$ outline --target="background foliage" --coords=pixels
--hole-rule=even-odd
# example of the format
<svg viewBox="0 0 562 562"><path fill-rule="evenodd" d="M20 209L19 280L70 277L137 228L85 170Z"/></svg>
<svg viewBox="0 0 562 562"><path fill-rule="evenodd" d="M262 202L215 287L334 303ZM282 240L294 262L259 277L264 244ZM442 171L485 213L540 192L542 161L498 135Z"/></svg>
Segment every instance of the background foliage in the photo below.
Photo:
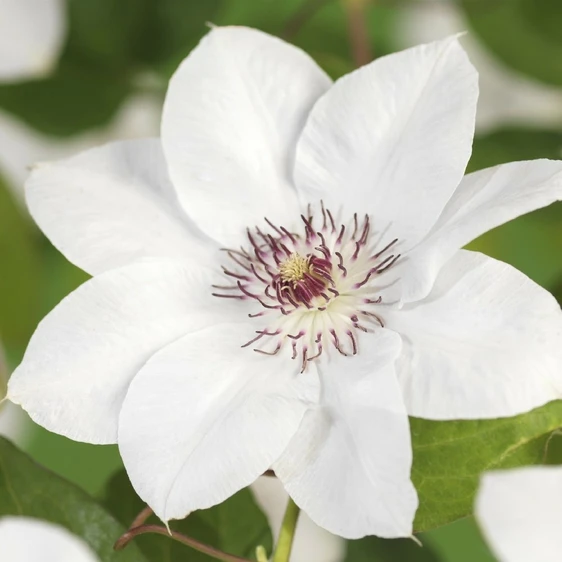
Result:
<svg viewBox="0 0 562 562"><path fill-rule="evenodd" d="M69 144L89 133L105 131L131 95L149 95L156 105L162 101L168 79L179 62L206 31L206 23L251 25L280 36L307 50L332 77L338 77L354 68L343 1L333 0L67 0L69 34L58 65L48 78L0 86L0 113L9 115L48 142ZM345 562L381 561L390 562L468 562L492 560L469 515L479 473L484 469L545 462L562 462L562 440L551 438L562 423L562 403L553 403L533 412L507 420L441 423L412 419L415 458L413 476L422 501L415 525L426 548L421 550L412 542L371 539L350 543ZM72 442L29 424L29 432L20 444L33 458L61 476L56 475L35 464L6 441L0 441L0 514L24 513L50 519L85 537L105 561L163 561L181 559L175 546L161 537L146 538L116 555L109 546L142 507L127 481L116 447L98 447ZM455 4L473 36L496 62L517 76L548 85L550 92L562 92L562 13L559 0L365 0L364 6L365 23L375 56L381 56L402 47L400 24L407 9L434 9L437 2ZM11 368L18 363L36 323L64 296L86 279L86 275L64 260L39 233L21 204L21 187L0 178L0 332ZM471 247L513 264L562 300L562 207L561 203L503 225L474 242ZM271 550L271 535L265 519L248 492L241 492L222 506L193 516L178 526L198 538L242 556L252 556L252 547L259 542ZM513 160L562 157L562 100L548 127L535 125L530 118L525 124L507 122L476 137L470 171ZM51 492L57 499L56 506L48 504ZM186 560L204 560L197 553ZM0 176L3 163L0 143Z"/></svg>

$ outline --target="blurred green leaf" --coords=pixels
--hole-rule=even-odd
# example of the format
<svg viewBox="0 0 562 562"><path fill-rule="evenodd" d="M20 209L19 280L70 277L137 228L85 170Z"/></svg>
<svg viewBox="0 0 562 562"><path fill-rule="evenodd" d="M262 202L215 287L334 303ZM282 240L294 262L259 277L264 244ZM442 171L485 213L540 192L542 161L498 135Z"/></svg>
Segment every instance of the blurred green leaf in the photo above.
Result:
<svg viewBox="0 0 562 562"><path fill-rule="evenodd" d="M255 561L255 548L261 543L269 554L272 550L272 536L266 518L255 502L249 489L244 489L221 504L212 508L195 512L182 521L171 521L169 525L172 529L226 552ZM122 524L128 526L145 506L133 489L125 471L119 471L109 482L105 492L104 504ZM173 541L166 537L153 535L145 535L134 540L148 557L156 562L167 560L173 561L184 559L193 562L208 562L208 557Z"/></svg>
<svg viewBox="0 0 562 562"><path fill-rule="evenodd" d="M101 491L112 474L123 465L116 445L95 445L73 441L67 438L48 431L40 426L34 425L32 434L25 446L26 451L38 462L50 470L83 489L89 494L96 495Z"/></svg>
<svg viewBox="0 0 562 562"><path fill-rule="evenodd" d="M151 1L147 2L147 9L141 31L141 35L136 45L136 56L138 60L162 71L167 76L171 75L181 61L185 57L208 30L208 24L216 23L215 18L223 0L207 0L203 2L199 0L158 0L157 2Z"/></svg>
<svg viewBox="0 0 562 562"><path fill-rule="evenodd" d="M106 123L112 119L122 102L131 90L124 77L111 74L97 68L77 62L62 60L59 66L51 76L45 79L5 85L0 86L0 107L18 117L30 126L48 135L61 136L69 136Z"/></svg>
<svg viewBox="0 0 562 562"><path fill-rule="evenodd" d="M218 11L216 23L223 25L245 25L257 28L280 37L307 51L329 75L336 78L354 69L349 42L349 34L345 13L340 0L288 0L284 2L273 0L256 0L252 2L245 0L230 0L224 2L222 9ZM393 28L391 24L396 11L388 6L382 6L372 3L367 7L365 22L374 53L378 56L389 53L391 49Z"/></svg>
<svg viewBox="0 0 562 562"><path fill-rule="evenodd" d="M77 288L84 282L90 278L89 275L68 261L45 237L41 235L41 255L42 281L40 294L41 298L40 308L41 318L49 312L65 297Z"/></svg>
<svg viewBox="0 0 562 562"><path fill-rule="evenodd" d="M562 13L560 0L521 0L521 9L527 20L536 30L538 33L542 34L551 41L562 43Z"/></svg>
<svg viewBox="0 0 562 562"><path fill-rule="evenodd" d="M451 562L498 562L496 558L492 555L486 543L481 535L480 531L473 517L466 517L455 522L435 529L423 534L424 544L430 543L432 547L444 561ZM396 562L407 562L407 560Z"/></svg>
<svg viewBox="0 0 562 562"><path fill-rule="evenodd" d="M0 401L6 396L7 392L8 373L8 369L4 351L1 340L0 343Z"/></svg>
<svg viewBox="0 0 562 562"><path fill-rule="evenodd" d="M148 0L85 0L68 0L68 9L69 31L64 57L87 66L107 70L127 71L135 57L136 46L141 40L149 44L152 38L144 36L143 26L149 14L150 6L154 3Z"/></svg>
<svg viewBox="0 0 562 562"><path fill-rule="evenodd" d="M552 26L560 38L560 26L556 27L556 21L560 21L560 2L547 0L461 0L460 4L463 8L472 29L489 50L506 64L516 70L550 84L562 85L562 41L552 41L551 35L544 32L544 25ZM536 18L529 18L528 6L531 1L535 6L536 13L543 24L538 28ZM547 19L552 19L551 23L545 24Z"/></svg>
<svg viewBox="0 0 562 562"><path fill-rule="evenodd" d="M94 500L83 491L35 463L4 438L0 438L0 515L23 515L49 521L61 525L85 540L100 557L101 562L148 562L136 545L131 545L126 551L117 553L113 549L114 541L126 530Z"/></svg>
<svg viewBox="0 0 562 562"><path fill-rule="evenodd" d="M529 413L509 418L490 420L440 422L411 418L411 426L414 454L412 478L418 492L420 503L414 526L417 531L428 530L464 517L471 513L479 475L486 470L544 463L547 443L552 432L562 426L562 401L555 401Z"/></svg>
<svg viewBox="0 0 562 562"><path fill-rule="evenodd" d="M363 539L347 542L347 553L343 562L441 562L442 558L429 546L425 543L422 547L411 539L382 539L375 537L367 537Z"/></svg>
<svg viewBox="0 0 562 562"><path fill-rule="evenodd" d="M316 12L314 4L320 6L335 0L286 0L282 2L275 0L234 0L225 0L216 15L216 19L213 23L220 25L242 25L257 28L276 35L283 35L292 17L297 17L301 9L307 11L306 6L312 4L312 14Z"/></svg>
<svg viewBox="0 0 562 562"><path fill-rule="evenodd" d="M0 334L4 344L10 351L10 356L19 359L40 317L38 311L40 279L40 259L32 225L14 199L12 194L0 177Z"/></svg>
<svg viewBox="0 0 562 562"><path fill-rule="evenodd" d="M290 38L292 42L313 56L316 60L332 78L336 79L354 70L355 64L352 58L347 17L342 2L335 0L327 3L305 22L300 27ZM382 5L372 2L366 6L364 21L373 55L378 58L391 52L393 23L396 12L391 7Z"/></svg>
<svg viewBox="0 0 562 562"><path fill-rule="evenodd" d="M562 159L562 131L547 130L519 127L506 127L487 134L477 136L474 141L472 155L467 171L469 172L504 163L520 160L528 160L541 158Z"/></svg>
<svg viewBox="0 0 562 562"><path fill-rule="evenodd" d="M470 249L482 252L493 257L507 262L524 272L535 281L546 288L551 289L562 280L562 262L558 258L562 253L562 203L556 203L548 207L518 218L487 233L469 245ZM475 138L472 157L467 170L472 171L512 161L542 158L562 159L562 132L516 127L509 127Z"/></svg>

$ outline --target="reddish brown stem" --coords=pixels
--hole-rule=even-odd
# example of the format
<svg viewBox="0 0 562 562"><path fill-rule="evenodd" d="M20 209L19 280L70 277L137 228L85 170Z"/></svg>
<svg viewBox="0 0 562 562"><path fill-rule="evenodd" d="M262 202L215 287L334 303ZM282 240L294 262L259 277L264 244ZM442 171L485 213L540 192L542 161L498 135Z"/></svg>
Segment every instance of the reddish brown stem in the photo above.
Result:
<svg viewBox="0 0 562 562"><path fill-rule="evenodd" d="M130 529L117 540L114 546L114 550L121 550L126 547L128 543L136 537L148 533L166 536L209 556L223 562L251 562L250 560L229 554L204 544L192 538L171 530L169 531L164 527L157 525L141 525Z"/></svg>
<svg viewBox="0 0 562 562"><path fill-rule="evenodd" d="M370 0L342 0L347 16L349 37L353 59L356 66L359 67L369 63L374 59L374 55L371 44L366 23L366 10Z"/></svg>
<svg viewBox="0 0 562 562"><path fill-rule="evenodd" d="M137 516L133 521L130 526L130 529L138 527L144 524L149 517L153 514L153 510L148 506L146 506Z"/></svg>

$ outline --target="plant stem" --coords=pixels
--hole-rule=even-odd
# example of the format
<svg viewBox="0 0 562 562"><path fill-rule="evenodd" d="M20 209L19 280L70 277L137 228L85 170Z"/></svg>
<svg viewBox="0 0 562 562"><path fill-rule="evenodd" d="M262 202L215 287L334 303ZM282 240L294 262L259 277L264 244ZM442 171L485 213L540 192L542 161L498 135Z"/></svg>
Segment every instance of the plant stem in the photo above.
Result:
<svg viewBox="0 0 562 562"><path fill-rule="evenodd" d="M374 58L366 23L366 13L370 0L342 0L343 5L347 15L349 39L351 47L353 59L356 66L359 67L371 62Z"/></svg>
<svg viewBox="0 0 562 562"><path fill-rule="evenodd" d="M114 550L122 550L131 540L140 535L150 533L164 535L211 557L222 562L252 562L247 559L232 555L219 550L204 544L192 538L171 530L169 531L164 527L157 525L141 525L130 529L119 538L114 546Z"/></svg>
<svg viewBox="0 0 562 562"><path fill-rule="evenodd" d="M275 550L272 562L289 562L298 519L300 511L299 508L289 496L288 502L284 516L278 541Z"/></svg>
<svg viewBox="0 0 562 562"><path fill-rule="evenodd" d="M153 513L152 509L148 506L146 506L137 516L131 524L130 529L143 525L146 521L152 514Z"/></svg>

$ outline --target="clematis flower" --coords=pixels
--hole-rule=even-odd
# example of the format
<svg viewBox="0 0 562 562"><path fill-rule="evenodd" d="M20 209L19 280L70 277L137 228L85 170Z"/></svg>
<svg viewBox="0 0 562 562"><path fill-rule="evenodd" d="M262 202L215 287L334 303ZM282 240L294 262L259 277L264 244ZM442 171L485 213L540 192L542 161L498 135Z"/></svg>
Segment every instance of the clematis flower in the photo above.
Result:
<svg viewBox="0 0 562 562"><path fill-rule="evenodd" d="M559 531L562 518L562 467L550 466L536 466L517 469L488 472L482 476L475 507L475 514L486 539L500 562L527 562L532 559L541 562L558 562L562 555L562 538Z"/></svg>
<svg viewBox="0 0 562 562"><path fill-rule="evenodd" d="M488 229L558 199L562 192L562 163L548 160L514 163L463 176L471 150L477 95L477 73L454 37L379 59L333 83L303 51L258 31L236 27L214 28L180 66L170 83L164 107L161 139L114 143L57 163L37 165L26 186L29 211L58 250L95 277L70 295L41 322L9 384L8 397L25 408L36 422L70 438L93 443L118 443L129 475L138 493L164 521L219 503L272 467L291 497L319 526L349 539L369 534L391 537L410 535L417 499L409 477L412 457L407 414L437 419L492 417L518 414L562 395L562 312L552 296L509 265L459 248Z"/></svg>
<svg viewBox="0 0 562 562"><path fill-rule="evenodd" d="M63 44L66 33L66 23L65 8L62 0L0 0L0 69L0 82L8 82L41 77L49 72L56 61Z"/></svg>
<svg viewBox="0 0 562 562"><path fill-rule="evenodd" d="M49 522L22 516L5 516L0 519L0 539L2 559L11 562L99 562L98 558L86 543L78 537L70 533L67 529Z"/></svg>

